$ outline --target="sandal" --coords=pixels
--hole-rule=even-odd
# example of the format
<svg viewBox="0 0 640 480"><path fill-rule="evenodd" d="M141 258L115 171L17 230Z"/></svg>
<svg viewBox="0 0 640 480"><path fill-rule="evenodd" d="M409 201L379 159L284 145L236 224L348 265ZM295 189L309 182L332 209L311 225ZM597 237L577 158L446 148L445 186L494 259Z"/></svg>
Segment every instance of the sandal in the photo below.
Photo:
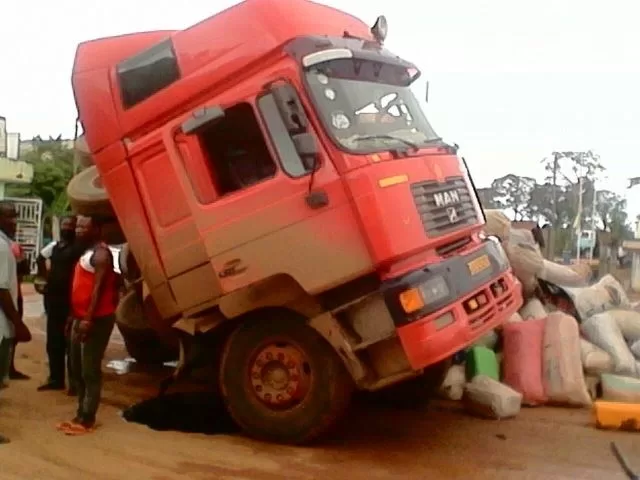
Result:
<svg viewBox="0 0 640 480"><path fill-rule="evenodd" d="M93 432L96 429L93 427L88 427L78 423L72 423L62 430L65 435L73 436L77 436L82 435Z"/></svg>
<svg viewBox="0 0 640 480"><path fill-rule="evenodd" d="M79 424L81 422L80 421L77 417L70 421L65 421L61 422L56 425L56 429L61 431L66 429L70 427L75 424Z"/></svg>
<svg viewBox="0 0 640 480"><path fill-rule="evenodd" d="M61 431L71 426L72 425L72 421L64 421L57 424L56 427L57 430Z"/></svg>

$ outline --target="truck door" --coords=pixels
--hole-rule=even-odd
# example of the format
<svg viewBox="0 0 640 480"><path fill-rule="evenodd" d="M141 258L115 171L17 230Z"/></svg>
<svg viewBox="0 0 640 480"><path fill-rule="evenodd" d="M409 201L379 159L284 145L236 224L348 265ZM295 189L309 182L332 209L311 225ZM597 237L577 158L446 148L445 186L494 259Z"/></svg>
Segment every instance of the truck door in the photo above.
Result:
<svg viewBox="0 0 640 480"><path fill-rule="evenodd" d="M244 86L246 94L226 103L222 97L216 102L208 102L209 107L199 109L184 123L175 138L179 160L191 182L194 218L217 279L216 284L208 287L223 294L276 275L292 276L307 292L318 291L354 278L371 269L371 260L361 237L344 186L333 165L317 140L314 128L308 120L295 90L291 85L266 91L257 83ZM298 112L296 132L296 115L283 114L282 103L293 103ZM185 133L185 125L197 118L204 119L201 125ZM226 105L215 116L215 105ZM175 292L185 289L179 285L171 285Z"/></svg>

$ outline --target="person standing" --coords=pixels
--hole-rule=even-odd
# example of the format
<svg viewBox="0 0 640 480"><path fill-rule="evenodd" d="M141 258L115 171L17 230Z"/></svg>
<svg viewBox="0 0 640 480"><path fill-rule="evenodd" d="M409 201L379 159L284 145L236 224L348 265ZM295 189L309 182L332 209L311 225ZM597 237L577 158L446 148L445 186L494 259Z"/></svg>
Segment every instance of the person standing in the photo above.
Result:
<svg viewBox="0 0 640 480"><path fill-rule="evenodd" d="M76 220L74 216L66 216L61 219L60 226L60 240L51 242L42 249L37 259L38 278L45 283L43 295L45 312L47 317L46 340L46 347L49 363L49 376L47 382L38 387L38 391L65 390L65 357L69 382L69 395L75 395L76 389L72 378L70 357L68 356L69 346L65 333L65 325L71 313L71 290L74 268L84 250L80 243L75 241ZM47 259L51 263L47 269Z"/></svg>
<svg viewBox="0 0 640 480"><path fill-rule="evenodd" d="M62 423L57 427L68 435L80 435L93 430L100 401L102 384L102 362L115 322L115 313L119 298L119 278L114 269L114 261L112 253L106 244L100 241L101 231L100 219L96 217L78 216L76 227L76 240L82 243L86 249L76 265L74 270L71 295L71 317L67 324L71 340L70 354L72 371L78 391L78 407L76 415L72 421Z"/></svg>
<svg viewBox="0 0 640 480"><path fill-rule="evenodd" d="M13 349L15 340L23 340L31 335L23 322L18 310L18 283L16 259L12 251L12 239L15 235L17 214L13 203L6 201L0 201L0 383L4 386L9 379L9 374ZM6 443L10 440L0 434L0 443Z"/></svg>
<svg viewBox="0 0 640 480"><path fill-rule="evenodd" d="M30 273L29 261L25 256L21 245L16 241L12 241L11 244L12 252L16 260L18 285L18 309L19 315L22 321L24 320L24 301L21 289L23 278ZM14 341L10 366L9 378L12 380L30 380L29 376L17 370L15 366L15 358L18 342L19 344L17 337ZM28 341L32 339L30 333L27 339L20 341Z"/></svg>

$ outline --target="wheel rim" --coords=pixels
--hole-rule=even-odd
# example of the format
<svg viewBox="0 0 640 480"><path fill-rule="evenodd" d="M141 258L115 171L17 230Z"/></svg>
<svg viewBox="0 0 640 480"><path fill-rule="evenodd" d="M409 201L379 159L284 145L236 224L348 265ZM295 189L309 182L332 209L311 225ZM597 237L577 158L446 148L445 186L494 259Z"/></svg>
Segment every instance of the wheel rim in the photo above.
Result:
<svg viewBox="0 0 640 480"><path fill-rule="evenodd" d="M307 358L299 349L289 343L281 342L271 342L257 351L249 367L249 375L252 388L257 399L263 404L273 410L281 410L291 408L301 403L306 397L309 391L311 382L311 369Z"/></svg>

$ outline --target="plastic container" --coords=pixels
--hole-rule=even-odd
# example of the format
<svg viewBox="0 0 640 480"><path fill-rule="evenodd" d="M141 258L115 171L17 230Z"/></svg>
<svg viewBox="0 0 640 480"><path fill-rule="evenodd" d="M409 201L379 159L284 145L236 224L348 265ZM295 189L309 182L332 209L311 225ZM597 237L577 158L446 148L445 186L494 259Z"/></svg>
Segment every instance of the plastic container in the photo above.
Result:
<svg viewBox="0 0 640 480"><path fill-rule="evenodd" d="M640 431L640 404L630 403L625 403L601 401L594 402L594 409L597 428L604 429L616 429L628 431Z"/></svg>
<svg viewBox="0 0 640 480"><path fill-rule="evenodd" d="M478 375L483 375L500 382L500 376L499 365L494 351L488 348L481 346L473 346L468 352L466 362L466 372L467 380L470 381Z"/></svg>

